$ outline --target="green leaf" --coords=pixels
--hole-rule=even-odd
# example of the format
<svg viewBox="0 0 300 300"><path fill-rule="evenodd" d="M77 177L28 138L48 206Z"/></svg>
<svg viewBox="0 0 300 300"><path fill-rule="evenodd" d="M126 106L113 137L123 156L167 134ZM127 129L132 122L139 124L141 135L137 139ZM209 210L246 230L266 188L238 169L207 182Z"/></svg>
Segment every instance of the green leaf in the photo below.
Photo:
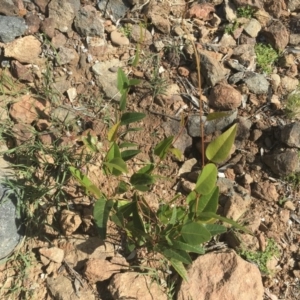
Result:
<svg viewBox="0 0 300 300"><path fill-rule="evenodd" d="M126 150L122 152L121 151L121 156L124 161L126 161L132 158L141 152L141 151L137 149L135 150Z"/></svg>
<svg viewBox="0 0 300 300"><path fill-rule="evenodd" d="M121 94L121 95L119 107L120 111L124 111L126 109L127 99L127 90L126 90L122 93Z"/></svg>
<svg viewBox="0 0 300 300"><path fill-rule="evenodd" d="M169 248L164 248L161 253L167 258L170 260L170 259L174 259L183 262L181 263L190 264L192 263L192 261L189 255L185 251Z"/></svg>
<svg viewBox="0 0 300 300"><path fill-rule="evenodd" d="M205 249L200 246L191 245L180 241L175 241L177 240L173 241L172 240L173 248L175 248L176 249L199 254L205 254Z"/></svg>
<svg viewBox="0 0 300 300"><path fill-rule="evenodd" d="M229 116L232 112L215 112L208 114L206 118L207 121L210 121L222 118Z"/></svg>
<svg viewBox="0 0 300 300"><path fill-rule="evenodd" d="M186 198L187 205L188 204L195 202L195 201L197 198L197 193L195 191L191 191L187 197Z"/></svg>
<svg viewBox="0 0 300 300"><path fill-rule="evenodd" d="M219 136L209 144L206 150L206 157L211 161L215 163L220 163L222 162L228 157L235 139L235 137L237 129L237 125L236 124L232 125L229 129Z"/></svg>
<svg viewBox="0 0 300 300"><path fill-rule="evenodd" d="M112 215L111 217L111 221L115 223L118 227L123 228L124 228L125 224L123 216L121 213L117 212L117 213Z"/></svg>
<svg viewBox="0 0 300 300"><path fill-rule="evenodd" d="M115 124L110 128L110 130L108 132L108 141L111 142L115 140L117 136L117 134L120 124L120 122L119 122Z"/></svg>
<svg viewBox="0 0 300 300"><path fill-rule="evenodd" d="M181 151L179 149L175 148L170 148L169 150L180 162L183 158L183 155Z"/></svg>
<svg viewBox="0 0 300 300"><path fill-rule="evenodd" d="M121 157L120 151L118 145L114 142L113 142L110 147L109 151L108 151L106 156L106 160L109 161L114 158Z"/></svg>
<svg viewBox="0 0 300 300"><path fill-rule="evenodd" d="M217 224L204 224L202 225L206 227L205 228L209 231L212 236L221 234L226 232L227 230L228 229L224 226Z"/></svg>
<svg viewBox="0 0 300 300"><path fill-rule="evenodd" d="M217 178L217 174L218 172L216 167L214 164L210 163L210 164L205 165L200 174L197 180L195 189L194 190L198 193L204 195L211 193L216 184Z"/></svg>
<svg viewBox="0 0 300 300"><path fill-rule="evenodd" d="M170 147L171 147L174 138L175 137L171 136L169 137L168 137L159 143L157 145L154 150L154 154L158 156L161 160L165 158Z"/></svg>
<svg viewBox="0 0 300 300"><path fill-rule="evenodd" d="M124 142L119 145L120 150L122 148L137 147L138 147L138 144L129 142Z"/></svg>
<svg viewBox="0 0 300 300"><path fill-rule="evenodd" d="M199 214L200 219L201 218L205 218L216 219L227 223L238 229L239 229L245 232L246 233L253 235L253 233L249 230L243 226L242 226L236 222L230 219L220 216L215 213L209 212L203 212Z"/></svg>
<svg viewBox="0 0 300 300"><path fill-rule="evenodd" d="M121 68L119 68L117 72L117 87L120 93L122 94L127 90L126 87L127 86L129 85L129 81L127 76Z"/></svg>
<svg viewBox="0 0 300 300"><path fill-rule="evenodd" d="M184 266L181 261L179 261L175 259L171 259L169 260L172 266L181 277L186 281L188 281L188 278L186 270Z"/></svg>
<svg viewBox="0 0 300 300"><path fill-rule="evenodd" d="M128 184L127 183L123 181L119 181L118 185L116 189L116 193L118 194L122 194L126 192L127 192L128 188Z"/></svg>
<svg viewBox="0 0 300 300"><path fill-rule="evenodd" d="M150 185L154 183L155 181L153 177L153 176L150 175L145 173L136 173L132 175L130 179L130 183L135 186L146 185Z"/></svg>
<svg viewBox="0 0 300 300"><path fill-rule="evenodd" d="M140 79L132 78L134 79L129 79L129 86L132 86L137 85L142 81Z"/></svg>
<svg viewBox="0 0 300 300"><path fill-rule="evenodd" d="M117 157L110 160L108 161L110 162L104 162L103 164L109 168L113 174L117 176L121 174L118 173L121 172L122 173L126 173L128 172L126 163L124 161L122 158ZM118 172L114 172L114 169L118 171L120 171Z"/></svg>
<svg viewBox="0 0 300 300"><path fill-rule="evenodd" d="M94 219L97 226L97 228L102 239L106 239L106 235L107 223L110 211L114 203L112 200L106 200L106 198L102 196L101 198L96 201L93 212Z"/></svg>
<svg viewBox="0 0 300 300"><path fill-rule="evenodd" d="M209 231L201 224L194 222L190 222L188 223L187 223L182 226L181 233L183 238L188 244L193 245L198 245L205 242L209 241L211 239L211 235Z"/></svg>
<svg viewBox="0 0 300 300"><path fill-rule="evenodd" d="M81 186L85 188L87 192L89 192L95 195L96 198L98 198L102 197L102 193L89 179L86 175L85 175L79 170L71 166L70 165L69 169L74 178L81 184Z"/></svg>
<svg viewBox="0 0 300 300"><path fill-rule="evenodd" d="M121 120L121 125L127 125L131 123L139 121L146 117L147 116L143 113L135 112L128 112L123 114L122 113Z"/></svg>
<svg viewBox="0 0 300 300"><path fill-rule="evenodd" d="M151 163L143 167L139 170L138 169L137 173L142 174L142 173L146 174L150 174L154 169L154 164Z"/></svg>
<svg viewBox="0 0 300 300"><path fill-rule="evenodd" d="M135 185L134 188L139 191L145 192L150 190L150 186L140 185Z"/></svg>
<svg viewBox="0 0 300 300"><path fill-rule="evenodd" d="M174 225L176 222L177 212L177 208L174 206L172 211L172 215L170 220L169 223L169 224Z"/></svg>
<svg viewBox="0 0 300 300"><path fill-rule="evenodd" d="M198 201L198 205L197 214L204 211L207 212L216 212L218 206L219 194L219 189L216 185L215 188L209 194L201 196Z"/></svg>

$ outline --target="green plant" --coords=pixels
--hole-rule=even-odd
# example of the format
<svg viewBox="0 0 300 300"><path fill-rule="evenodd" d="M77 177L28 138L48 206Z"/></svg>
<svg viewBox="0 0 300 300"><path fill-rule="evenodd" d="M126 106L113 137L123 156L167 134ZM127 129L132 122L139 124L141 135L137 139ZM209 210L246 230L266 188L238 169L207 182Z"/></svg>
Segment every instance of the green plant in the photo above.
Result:
<svg viewBox="0 0 300 300"><path fill-rule="evenodd" d="M286 101L285 108L285 112L288 117L292 119L300 119L300 90L298 89L296 89L296 90L289 94Z"/></svg>
<svg viewBox="0 0 300 300"><path fill-rule="evenodd" d="M131 36L132 28L130 24L126 23L123 27L120 27L120 32L124 34L125 36L129 38Z"/></svg>
<svg viewBox="0 0 300 300"><path fill-rule="evenodd" d="M255 12L255 10L251 7L248 5L246 6L237 8L237 16L239 17L250 18L248 19L252 18Z"/></svg>
<svg viewBox="0 0 300 300"><path fill-rule="evenodd" d="M252 262L256 264L259 268L262 273L267 274L271 274L267 266L268 262L274 257L278 256L280 254L279 249L276 243L273 239L268 239L267 241L267 245L265 251L256 251L256 252L243 249L238 253L247 260Z"/></svg>
<svg viewBox="0 0 300 300"><path fill-rule="evenodd" d="M240 25L238 21L236 20L231 24L229 24L225 26L225 33L229 34L233 34L236 29L238 29Z"/></svg>
<svg viewBox="0 0 300 300"><path fill-rule="evenodd" d="M183 265L192 263L189 253L204 254L202 244L210 240L212 236L225 232L227 227L214 223L218 220L224 221L240 229L244 230L242 226L230 220L216 214L219 196L219 190L216 185L217 175L217 168L214 163L220 163L226 159L234 141L237 128L235 124L209 144L206 150L206 157L211 162L204 166L197 180L194 190L188 194L184 204L178 204L176 201L179 195L170 200L164 199L157 211L153 211L148 205L144 198L143 193L150 191L153 186L160 178L159 174L155 174L163 160L170 154L181 157L180 151L172 146L174 140L173 136L168 137L156 145L153 152L156 158L153 162L143 165L138 171L131 173L129 179L121 175L130 173L126 162L141 151L131 148L139 146L128 141L121 141L121 137L125 136L126 132L136 130L129 125L143 119L145 114L137 112L125 112L126 102L125 96L121 100L119 108L120 113L116 122L109 131L107 138L110 143L109 149L105 155L102 165L103 171L107 177L114 176L120 180L117 189L110 195L104 194L98 187L94 185L84 173L72 166L70 167L70 171L87 193L96 197L93 214L99 233L104 240L106 236L108 218L126 232L128 252L138 247L146 247L149 252L156 252L162 254L170 263L183 279L187 279L186 271ZM130 86L137 82L127 78L123 71L119 69L118 74L118 88L122 95L126 95ZM131 200L124 199L120 196L127 191L131 196ZM129 146L131 150L122 150Z"/></svg>
<svg viewBox="0 0 300 300"><path fill-rule="evenodd" d="M269 74L272 70L272 67L274 63L278 60L279 56L279 55L270 45L266 45L261 43L257 43L255 46L255 51L257 59L257 65L265 72Z"/></svg>

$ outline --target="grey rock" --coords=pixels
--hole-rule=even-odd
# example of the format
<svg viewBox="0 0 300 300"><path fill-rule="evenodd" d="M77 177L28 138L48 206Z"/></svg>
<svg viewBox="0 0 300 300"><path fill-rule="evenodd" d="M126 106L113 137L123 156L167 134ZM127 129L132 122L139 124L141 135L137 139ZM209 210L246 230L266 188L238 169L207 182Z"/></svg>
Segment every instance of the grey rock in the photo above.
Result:
<svg viewBox="0 0 300 300"><path fill-rule="evenodd" d="M0 40L5 43L12 42L15 38L24 34L28 27L27 26L24 19L17 17L8 16L4 16L0 15Z"/></svg>
<svg viewBox="0 0 300 300"><path fill-rule="evenodd" d="M283 76L281 79L281 85L283 89L287 92L292 92L298 87L299 83L298 79L287 76Z"/></svg>
<svg viewBox="0 0 300 300"><path fill-rule="evenodd" d="M22 226L22 220L19 214L18 206L19 202L14 192L9 188L4 186L2 183L0 186L0 259L4 258L10 254L18 244L23 236L24 232L24 228Z"/></svg>
<svg viewBox="0 0 300 300"><path fill-rule="evenodd" d="M200 56L201 66L201 71L207 81L209 86L215 86L215 85L226 77L227 73L223 66L211 56L209 51L201 50L199 52Z"/></svg>
<svg viewBox="0 0 300 300"><path fill-rule="evenodd" d="M238 72L229 77L228 82L230 84L236 84L241 81L243 80L245 73L246 72Z"/></svg>
<svg viewBox="0 0 300 300"><path fill-rule="evenodd" d="M19 10L16 4L16 1L15 4L13 0L1 0L0 3L0 13L1 15L10 16L14 16L18 15Z"/></svg>
<svg viewBox="0 0 300 300"><path fill-rule="evenodd" d="M298 0L289 0L288 3L288 9L292 12L300 9L300 1Z"/></svg>
<svg viewBox="0 0 300 300"><path fill-rule="evenodd" d="M69 125L73 123L75 123L75 121L77 117L75 113L74 112L70 107L70 109L63 107L56 107L51 113L51 119L66 124L64 125Z"/></svg>
<svg viewBox="0 0 300 300"><path fill-rule="evenodd" d="M151 45L152 43L152 36L150 32L145 28L141 28L141 26L139 25L133 25L131 31L130 37L133 41L137 43L141 43L147 45Z"/></svg>
<svg viewBox="0 0 300 300"><path fill-rule="evenodd" d="M235 142L236 147L238 148L242 147L242 144L249 139L250 135L250 129L252 125L252 123L250 120L243 117L240 117L239 116L237 125L238 124L236 137Z"/></svg>
<svg viewBox="0 0 300 300"><path fill-rule="evenodd" d="M115 22L123 17L129 9L130 5L129 1L125 0L112 0L108 1L104 0L100 0L97 5L99 10L103 13L105 12L105 17L111 18Z"/></svg>
<svg viewBox="0 0 300 300"><path fill-rule="evenodd" d="M237 111L232 111L228 112L224 112L221 114L225 114L221 117L217 118L213 120L207 120L206 117L202 117L202 119L204 123L204 133L205 135L209 135L215 132L216 131L221 131L232 124L236 119L237 117ZM201 137L200 122L200 116L198 115L191 115L188 120L187 126L188 134L192 137Z"/></svg>
<svg viewBox="0 0 300 300"><path fill-rule="evenodd" d="M232 57L237 59L239 62L241 64L247 67L252 65L254 63L256 55L255 57L255 55L254 44L243 44L234 48Z"/></svg>
<svg viewBox="0 0 300 300"><path fill-rule="evenodd" d="M244 81L251 92L255 94L266 94L268 91L269 87L269 83L265 76L261 74L251 73L247 73L245 78Z"/></svg>
<svg viewBox="0 0 300 300"><path fill-rule="evenodd" d="M283 176L289 175L298 171L299 169L299 162L298 153L288 148L285 152L276 154L266 155L262 157L262 160L276 175Z"/></svg>
<svg viewBox="0 0 300 300"><path fill-rule="evenodd" d="M293 34L294 33L290 34L289 43L291 45L296 46L300 44L300 35L299 33L295 34L297 33Z"/></svg>
<svg viewBox="0 0 300 300"><path fill-rule="evenodd" d="M80 35L84 37L91 36L98 36L104 38L104 30L103 21L101 17L101 15L93 6L89 5L86 6L81 8L78 12L74 21L74 25L75 29Z"/></svg>
<svg viewBox="0 0 300 300"><path fill-rule="evenodd" d="M57 63L60 65L70 64L76 66L78 66L77 65L79 61L79 56L76 50L71 48L68 48L63 46L59 48L59 51L57 57Z"/></svg>
<svg viewBox="0 0 300 300"><path fill-rule="evenodd" d="M260 31L262 27L260 23L255 19L252 18L249 22L245 25L244 30L247 34L254 38L257 37L257 36Z"/></svg>
<svg viewBox="0 0 300 300"><path fill-rule="evenodd" d="M121 67L123 63L117 59L113 59L106 61L97 63L92 66L92 70L97 76L97 81L98 83L102 88L107 98L112 99L119 101L121 96L117 88L117 74L108 70L112 69L110 68L117 67Z"/></svg>
<svg viewBox="0 0 300 300"><path fill-rule="evenodd" d="M226 64L231 68L237 71L242 72L246 71L246 68L236 60L232 59L230 59L226 61Z"/></svg>
<svg viewBox="0 0 300 300"><path fill-rule="evenodd" d="M289 146L289 147L293 147L300 148L300 124L297 122L286 125L282 128L280 137L282 142Z"/></svg>

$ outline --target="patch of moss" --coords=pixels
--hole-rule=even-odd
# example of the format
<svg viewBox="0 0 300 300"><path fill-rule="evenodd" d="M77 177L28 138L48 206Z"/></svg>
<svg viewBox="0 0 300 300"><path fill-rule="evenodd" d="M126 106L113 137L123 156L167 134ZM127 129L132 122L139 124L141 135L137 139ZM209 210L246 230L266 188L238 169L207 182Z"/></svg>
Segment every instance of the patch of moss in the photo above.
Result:
<svg viewBox="0 0 300 300"><path fill-rule="evenodd" d="M275 50L269 45L259 43L255 45L255 51L257 58L257 65L266 73L271 73L272 69L272 67L279 57L279 55L276 50Z"/></svg>

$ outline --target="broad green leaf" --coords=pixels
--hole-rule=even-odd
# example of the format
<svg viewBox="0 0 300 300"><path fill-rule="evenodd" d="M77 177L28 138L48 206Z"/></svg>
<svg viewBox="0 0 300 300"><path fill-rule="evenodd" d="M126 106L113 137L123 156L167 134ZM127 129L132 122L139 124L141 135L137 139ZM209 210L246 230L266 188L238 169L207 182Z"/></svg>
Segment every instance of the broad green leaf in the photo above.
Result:
<svg viewBox="0 0 300 300"><path fill-rule="evenodd" d="M169 151L180 161L182 161L183 157L183 155L181 151L179 149L175 148L170 148Z"/></svg>
<svg viewBox="0 0 300 300"><path fill-rule="evenodd" d="M177 213L177 209L176 206L174 206L172 211L172 215L170 221L169 219L169 224L174 225L176 222Z"/></svg>
<svg viewBox="0 0 300 300"><path fill-rule="evenodd" d="M142 81L140 79L132 78L134 79L129 79L129 86L132 86L137 85Z"/></svg>
<svg viewBox="0 0 300 300"><path fill-rule="evenodd" d="M239 229L245 232L246 233L253 235L253 233L249 230L243 226L242 226L236 222L230 219L220 216L215 213L209 212L203 212L199 214L199 217L202 218L202 217L205 218L216 219L227 223L233 226L234 228Z"/></svg>
<svg viewBox="0 0 300 300"><path fill-rule="evenodd" d="M197 246L188 244L180 241L174 240L176 241L172 241L173 247L174 248L176 249L185 251L200 254L205 254L205 249L198 245Z"/></svg>
<svg viewBox="0 0 300 300"><path fill-rule="evenodd" d="M104 162L103 164L111 169L112 174L113 173L113 169L115 169L122 173L126 173L128 172L126 163L124 161L122 158L117 157L112 159L107 162ZM116 175L115 173L114 175Z"/></svg>
<svg viewBox="0 0 300 300"><path fill-rule="evenodd" d="M170 262L173 267L176 271L183 279L183 280L188 281L188 278L186 270L183 264L179 261L175 259L169 259Z"/></svg>
<svg viewBox="0 0 300 300"><path fill-rule="evenodd" d="M119 106L120 111L124 111L126 109L127 99L127 90L126 90L124 91L122 92L124 93L121 93L120 103Z"/></svg>
<svg viewBox="0 0 300 300"><path fill-rule="evenodd" d="M219 194L219 189L216 185L213 190L208 194L207 195L203 195L199 198L198 203L197 214L204 211L216 212L218 206Z"/></svg>
<svg viewBox="0 0 300 300"><path fill-rule="evenodd" d="M108 141L110 142L114 141L117 137L117 133L120 125L120 122L117 122L119 123L114 124L110 129L108 132Z"/></svg>
<svg viewBox="0 0 300 300"><path fill-rule="evenodd" d="M144 113L134 112L129 112L122 114L121 119L121 125L128 125L128 124L142 120L146 115Z"/></svg>
<svg viewBox="0 0 300 300"><path fill-rule="evenodd" d="M218 172L216 167L214 164L210 163L210 164L205 165L200 174L197 180L195 189L194 190L198 193L202 195L206 195L210 193L212 191L216 184L217 178L217 174Z"/></svg>
<svg viewBox="0 0 300 300"><path fill-rule="evenodd" d="M230 112L231 113L225 112L215 112L208 114L206 118L207 121L210 121L218 119L223 118L230 115L232 113Z"/></svg>
<svg viewBox="0 0 300 300"><path fill-rule="evenodd" d="M129 84L129 81L127 76L121 68L119 68L117 72L117 87L120 93L123 94L126 90L126 86L130 85Z"/></svg>
<svg viewBox="0 0 300 300"><path fill-rule="evenodd" d="M127 128L125 132L124 131L125 134L129 132L135 132L144 130L144 128L140 127L136 127L132 128Z"/></svg>
<svg viewBox="0 0 300 300"><path fill-rule="evenodd" d="M212 236L221 234L226 232L227 230L228 229L224 226L217 224L204 224L202 225L206 227L205 228L209 231Z"/></svg>
<svg viewBox="0 0 300 300"><path fill-rule="evenodd" d="M92 183L86 175L85 175L79 170L71 166L70 165L69 169L71 173L81 185L81 186L85 188L87 192L89 192L95 195L96 198L100 198L102 196L102 192Z"/></svg>
<svg viewBox="0 0 300 300"><path fill-rule="evenodd" d="M116 189L116 193L118 194L122 194L126 192L127 192L128 188L128 184L127 183L123 181L119 181L118 185Z"/></svg>
<svg viewBox="0 0 300 300"><path fill-rule="evenodd" d="M119 145L120 150L122 148L137 147L138 147L138 144L129 142L124 142Z"/></svg>
<svg viewBox="0 0 300 300"><path fill-rule="evenodd" d="M130 183L135 186L144 185L150 185L154 183L155 181L153 177L153 176L150 175L145 173L136 173L132 175L130 179Z"/></svg>
<svg viewBox="0 0 300 300"><path fill-rule="evenodd" d="M112 200L108 200L104 197L102 196L101 198L96 201L93 212L94 219L97 226L97 228L102 239L106 239L106 235L107 223L110 211L114 203Z"/></svg>
<svg viewBox="0 0 300 300"><path fill-rule="evenodd" d="M158 156L161 160L165 158L170 147L171 147L174 138L175 137L171 136L169 137L168 137L159 143L157 145L154 150L154 154Z"/></svg>
<svg viewBox="0 0 300 300"><path fill-rule="evenodd" d="M197 197L197 193L195 191L191 191L193 192L190 192L188 196L187 195L186 200L187 204L189 204L195 201Z"/></svg>
<svg viewBox="0 0 300 300"><path fill-rule="evenodd" d="M170 260L170 259L174 259L183 262L181 263L190 264L192 263L192 261L190 257L189 254L182 250L177 250L170 248L164 248L161 253L167 258Z"/></svg>
<svg viewBox="0 0 300 300"><path fill-rule="evenodd" d="M138 201L138 196L135 194L133 198L132 214L132 218L133 224L135 229L138 230L142 231L144 234L145 230L145 227L142 219L139 212Z"/></svg>
<svg viewBox="0 0 300 300"><path fill-rule="evenodd" d="M211 161L215 163L220 163L222 162L228 157L235 139L235 137L237 129L237 125L235 124L232 126L226 131L219 136L209 144L206 150L206 157Z"/></svg>
<svg viewBox="0 0 300 300"><path fill-rule="evenodd" d="M118 227L123 228L124 228L125 224L123 215L121 213L118 213L111 215L111 221L115 223Z"/></svg>
<svg viewBox="0 0 300 300"><path fill-rule="evenodd" d="M182 226L181 233L183 238L186 242L187 243L191 245L198 245L208 241L211 239L211 235L209 231L201 224L194 222L190 222L188 223L187 223Z"/></svg>
<svg viewBox="0 0 300 300"><path fill-rule="evenodd" d="M135 150L126 150L122 152L121 151L121 156L124 161L126 161L132 158L141 152L141 151L137 149Z"/></svg>
<svg viewBox="0 0 300 300"><path fill-rule="evenodd" d="M120 158L121 156L120 151L118 145L114 142L112 142L112 143L108 152L107 151L106 160L109 161L114 158Z"/></svg>
<svg viewBox="0 0 300 300"><path fill-rule="evenodd" d="M89 133L91 132L88 132L88 135L82 137L82 141L87 148L93 152L97 152L98 151L100 147L99 148L100 142L99 144L97 136L94 136Z"/></svg>
<svg viewBox="0 0 300 300"><path fill-rule="evenodd" d="M139 170L136 172L140 174L142 173L149 174L154 170L154 164L151 163L143 167Z"/></svg>
<svg viewBox="0 0 300 300"><path fill-rule="evenodd" d="M145 192L150 190L150 186L142 185L135 185L134 188L139 191Z"/></svg>

